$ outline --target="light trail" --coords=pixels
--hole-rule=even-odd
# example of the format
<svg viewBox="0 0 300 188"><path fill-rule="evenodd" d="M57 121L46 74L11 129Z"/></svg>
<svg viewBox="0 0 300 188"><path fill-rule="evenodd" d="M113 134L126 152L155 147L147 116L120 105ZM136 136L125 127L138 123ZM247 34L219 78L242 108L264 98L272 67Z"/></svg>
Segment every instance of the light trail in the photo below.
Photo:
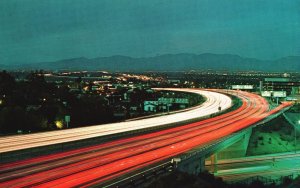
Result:
<svg viewBox="0 0 300 188"><path fill-rule="evenodd" d="M268 112L268 104L264 99L254 94L243 92L238 92L243 101L243 105L237 110L212 118L178 127L126 139L122 139L102 144L95 146L43 157L36 158L15 163L4 164L0 168L0 187L63 187L86 186L105 181L131 171L177 155L185 152L193 148L223 137L253 124L263 119L269 115L289 105L285 104L272 111Z"/></svg>
<svg viewBox="0 0 300 188"><path fill-rule="evenodd" d="M79 140L110 135L119 133L128 132L135 130L143 129L153 127L158 127L163 125L170 124L196 118L203 117L216 113L219 111L218 107L221 106L223 110L228 109L231 105L231 99L227 96L222 94L209 91L190 89L179 89L171 88L166 90L175 91L190 92L202 95L208 99L205 102L197 108L187 111L176 114L167 115L163 116L126 122L114 123L100 125L80 128L76 128L67 130L63 130L40 133L30 134L26 135L8 136L0 138L1 145L0 148L0 154L6 152L43 146L62 143L75 141Z"/></svg>

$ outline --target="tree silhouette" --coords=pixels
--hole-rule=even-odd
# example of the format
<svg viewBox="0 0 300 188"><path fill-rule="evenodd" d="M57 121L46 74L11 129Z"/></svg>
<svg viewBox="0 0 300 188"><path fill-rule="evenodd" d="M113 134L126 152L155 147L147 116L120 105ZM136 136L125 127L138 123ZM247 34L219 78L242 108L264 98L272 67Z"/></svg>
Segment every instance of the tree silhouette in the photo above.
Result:
<svg viewBox="0 0 300 188"><path fill-rule="evenodd" d="M4 96L11 95L13 90L14 90L16 83L14 77L13 77L4 70L5 71L0 72L0 95Z"/></svg>

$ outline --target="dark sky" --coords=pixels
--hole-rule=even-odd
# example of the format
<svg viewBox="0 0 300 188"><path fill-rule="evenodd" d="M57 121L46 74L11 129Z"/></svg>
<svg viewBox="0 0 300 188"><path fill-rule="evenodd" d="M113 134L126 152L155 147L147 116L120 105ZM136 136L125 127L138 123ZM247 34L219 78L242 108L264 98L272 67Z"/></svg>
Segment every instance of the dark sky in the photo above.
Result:
<svg viewBox="0 0 300 188"><path fill-rule="evenodd" d="M300 55L300 0L159 0L0 0L0 64L41 62L58 60L67 58L82 57L92 58L101 56L122 55L137 57L144 57L167 53L228 53L263 59L274 59L291 55Z"/></svg>

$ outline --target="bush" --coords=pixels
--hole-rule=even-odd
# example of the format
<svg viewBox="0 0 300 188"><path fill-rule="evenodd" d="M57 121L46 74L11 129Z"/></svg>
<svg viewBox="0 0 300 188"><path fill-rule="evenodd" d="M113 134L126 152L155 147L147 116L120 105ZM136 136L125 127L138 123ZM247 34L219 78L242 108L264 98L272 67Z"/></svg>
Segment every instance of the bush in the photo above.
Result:
<svg viewBox="0 0 300 188"><path fill-rule="evenodd" d="M282 184L285 186L286 186L292 183L292 179L290 177L286 176L283 178Z"/></svg>
<svg viewBox="0 0 300 188"><path fill-rule="evenodd" d="M265 186L263 182L259 180L255 180L257 181L253 181L249 186L249 188L264 188Z"/></svg>

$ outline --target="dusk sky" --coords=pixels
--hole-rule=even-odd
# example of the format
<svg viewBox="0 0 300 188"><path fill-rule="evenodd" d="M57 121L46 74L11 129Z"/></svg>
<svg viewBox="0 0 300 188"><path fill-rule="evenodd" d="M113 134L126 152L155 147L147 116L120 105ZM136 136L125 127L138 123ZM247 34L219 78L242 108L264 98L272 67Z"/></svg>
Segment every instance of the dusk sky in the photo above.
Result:
<svg viewBox="0 0 300 188"><path fill-rule="evenodd" d="M165 0L0 0L0 64L17 64L60 60L69 58L82 57L92 58L96 57L118 55L125 55L135 57L146 57L169 53L226 53L235 54L245 57L250 57L262 59L273 59L293 55L300 55L300 0Z"/></svg>

